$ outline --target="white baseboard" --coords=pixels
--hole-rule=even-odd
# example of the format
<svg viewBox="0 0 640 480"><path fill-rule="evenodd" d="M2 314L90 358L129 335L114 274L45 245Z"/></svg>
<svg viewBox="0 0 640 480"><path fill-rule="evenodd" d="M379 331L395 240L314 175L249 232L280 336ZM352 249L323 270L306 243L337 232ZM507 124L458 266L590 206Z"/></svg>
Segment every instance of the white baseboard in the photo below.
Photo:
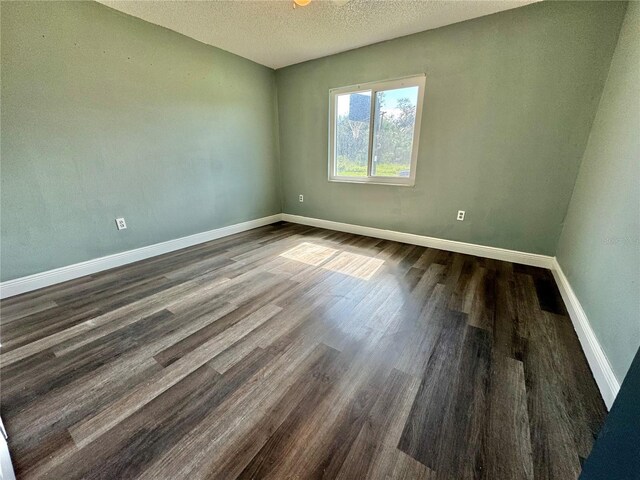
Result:
<svg viewBox="0 0 640 480"><path fill-rule="evenodd" d="M282 214L283 221L378 238L489 258L538 267L547 268L552 271L588 362L606 405L610 408L619 390L620 386L581 305L561 269L555 257L510 250L400 232L338 222L289 214Z"/></svg>
<svg viewBox="0 0 640 480"><path fill-rule="evenodd" d="M102 257L39 273L7 281L0 283L0 298L6 298L77 278L142 260L227 236L280 221L281 214L274 215L232 225L131 250Z"/></svg>
<svg viewBox="0 0 640 480"><path fill-rule="evenodd" d="M569 282L556 259L554 257L552 271L579 340L606 406L610 409L620 389L620 385L614 374L610 364L591 326L587 316Z"/></svg>
<svg viewBox="0 0 640 480"><path fill-rule="evenodd" d="M620 386L580 303L558 263L554 257L455 241L364 226L343 223L283 213L228 226L148 246L103 257L0 283L0 298L5 298L149 258L277 222L284 221L422 246L539 267L551 269L555 278L581 344L606 405L610 408L619 390Z"/></svg>
<svg viewBox="0 0 640 480"><path fill-rule="evenodd" d="M363 226L343 223L282 213L283 221L367 236L416 245L488 258L551 269L553 265L553 257L544 255L523 252L444 239Z"/></svg>
<svg viewBox="0 0 640 480"><path fill-rule="evenodd" d="M276 214L269 216L143 247L98 258L0 283L0 298L6 298L85 276L216 239L280 221L284 221L390 240L512 262L551 269L553 257L510 250L400 232L293 215L287 214Z"/></svg>

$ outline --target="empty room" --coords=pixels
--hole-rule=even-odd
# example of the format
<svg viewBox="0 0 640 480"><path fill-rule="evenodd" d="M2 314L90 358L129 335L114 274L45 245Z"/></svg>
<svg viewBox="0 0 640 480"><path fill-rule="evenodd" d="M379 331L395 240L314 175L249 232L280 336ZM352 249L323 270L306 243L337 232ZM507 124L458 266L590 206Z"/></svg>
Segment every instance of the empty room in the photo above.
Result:
<svg viewBox="0 0 640 480"><path fill-rule="evenodd" d="M167 479L640 480L640 1L396 0L0 1L0 479Z"/></svg>

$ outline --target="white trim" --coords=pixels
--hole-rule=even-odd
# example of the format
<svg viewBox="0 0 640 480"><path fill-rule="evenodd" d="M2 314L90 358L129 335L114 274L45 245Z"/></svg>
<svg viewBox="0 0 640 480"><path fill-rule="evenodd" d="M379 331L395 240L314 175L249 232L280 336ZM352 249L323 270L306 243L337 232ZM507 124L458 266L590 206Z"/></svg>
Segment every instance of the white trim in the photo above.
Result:
<svg viewBox="0 0 640 480"><path fill-rule="evenodd" d="M280 221L284 221L422 246L544 268L551 269L588 362L606 405L610 408L620 388L619 384L582 307L555 257L449 240L407 233L282 213L257 219L103 257L0 283L0 298L5 298L131 263Z"/></svg>
<svg viewBox="0 0 640 480"><path fill-rule="evenodd" d="M407 233L381 229L283 213L282 220L289 222L373 237L472 255L550 269L553 274L581 345L606 406L610 408L620 388L620 384L616 378L603 350L578 299L561 269L555 257L466 243Z"/></svg>
<svg viewBox="0 0 640 480"><path fill-rule="evenodd" d="M7 443L8 435L7 437L6 431L0 417L0 480L15 480L15 476Z"/></svg>
<svg viewBox="0 0 640 480"><path fill-rule="evenodd" d="M139 248L102 257L43 272L7 281L0 283L0 298L5 298L88 275L188 247L277 222L281 220L281 214L277 214L216 229Z"/></svg>
<svg viewBox="0 0 640 480"><path fill-rule="evenodd" d="M620 389L620 385L602 348L591 326L587 316L569 282L554 256L552 271L566 307L590 367L606 406L610 409Z"/></svg>
<svg viewBox="0 0 640 480"><path fill-rule="evenodd" d="M372 82L329 89L329 114L328 179L331 182L390 185L411 187L415 185L418 152L421 129L421 121L424 97L426 74L422 73L417 75L382 81ZM405 87L417 87L418 91L413 136L409 177L388 177L371 175L374 149L373 143L374 137L376 94L381 91L396 89ZM336 113L338 96L348 93L356 93L366 91L371 91L369 136L367 170L367 177L350 177L336 175Z"/></svg>
<svg viewBox="0 0 640 480"><path fill-rule="evenodd" d="M9 453L7 442L4 436L0 436L0 480L15 480L15 476L12 465L11 461L10 452Z"/></svg>
<svg viewBox="0 0 640 480"><path fill-rule="evenodd" d="M288 214L276 214L270 216L208 231L136 249L118 253L3 282L0 283L0 298L6 298L124 265L181 249L283 220L290 222L384 239L484 257L545 268L552 268L553 258L548 256L510 250L400 232Z"/></svg>
<svg viewBox="0 0 640 480"><path fill-rule="evenodd" d="M499 248L431 237L408 233L350 224L283 213L282 220L289 222L373 237L444 250L500 260L544 268L552 268L553 257L542 255Z"/></svg>

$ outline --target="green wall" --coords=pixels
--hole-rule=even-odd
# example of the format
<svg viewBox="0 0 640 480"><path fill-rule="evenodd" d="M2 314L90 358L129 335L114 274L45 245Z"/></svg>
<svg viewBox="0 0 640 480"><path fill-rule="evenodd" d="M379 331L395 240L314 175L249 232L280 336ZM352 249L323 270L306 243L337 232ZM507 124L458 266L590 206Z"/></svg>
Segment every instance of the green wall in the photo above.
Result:
<svg viewBox="0 0 640 480"><path fill-rule="evenodd" d="M247 60L92 2L1 2L1 20L1 279L6 280L74 263L280 212L274 71ZM129 228L118 233L113 219L123 216Z"/></svg>
<svg viewBox="0 0 640 480"><path fill-rule="evenodd" d="M284 213L301 215L511 249L553 255L610 62L626 5L618 2L544 2L303 63L277 71L280 142ZM327 182L328 121L328 92L330 88L421 73L427 76L415 188ZM464 223L454 220L458 209L467 211ZM297 201L300 193L305 195L304 204Z"/></svg>
<svg viewBox="0 0 640 480"><path fill-rule="evenodd" d="M640 2L630 2L604 90L582 162L558 247L557 258L586 313L593 329L611 364L618 379L622 381L640 344L640 61Z"/></svg>
<svg viewBox="0 0 640 480"><path fill-rule="evenodd" d="M397 39L275 71L92 2L1 2L2 69L1 74L1 280L6 280L280 212L303 215L543 254L554 253L626 8L624 2L545 2ZM419 73L428 73L415 188L327 182L328 90L334 87ZM130 228L117 232L114 218L124 216ZM465 222L454 220L458 209L467 210ZM305 194L305 203L297 203L299 193Z"/></svg>

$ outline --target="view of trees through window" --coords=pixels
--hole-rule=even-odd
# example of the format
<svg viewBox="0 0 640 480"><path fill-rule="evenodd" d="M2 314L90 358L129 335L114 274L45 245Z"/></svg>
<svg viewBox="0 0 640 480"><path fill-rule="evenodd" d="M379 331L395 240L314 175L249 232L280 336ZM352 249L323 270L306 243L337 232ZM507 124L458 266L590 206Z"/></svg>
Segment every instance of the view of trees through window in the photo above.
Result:
<svg viewBox="0 0 640 480"><path fill-rule="evenodd" d="M336 172L337 176L356 177L366 177L370 143L370 129L373 127L371 175L383 177L408 177L410 173L413 139L418 93L418 86L380 91L375 93L374 117L372 122L371 115L371 91L344 94L337 96L336 133Z"/></svg>

